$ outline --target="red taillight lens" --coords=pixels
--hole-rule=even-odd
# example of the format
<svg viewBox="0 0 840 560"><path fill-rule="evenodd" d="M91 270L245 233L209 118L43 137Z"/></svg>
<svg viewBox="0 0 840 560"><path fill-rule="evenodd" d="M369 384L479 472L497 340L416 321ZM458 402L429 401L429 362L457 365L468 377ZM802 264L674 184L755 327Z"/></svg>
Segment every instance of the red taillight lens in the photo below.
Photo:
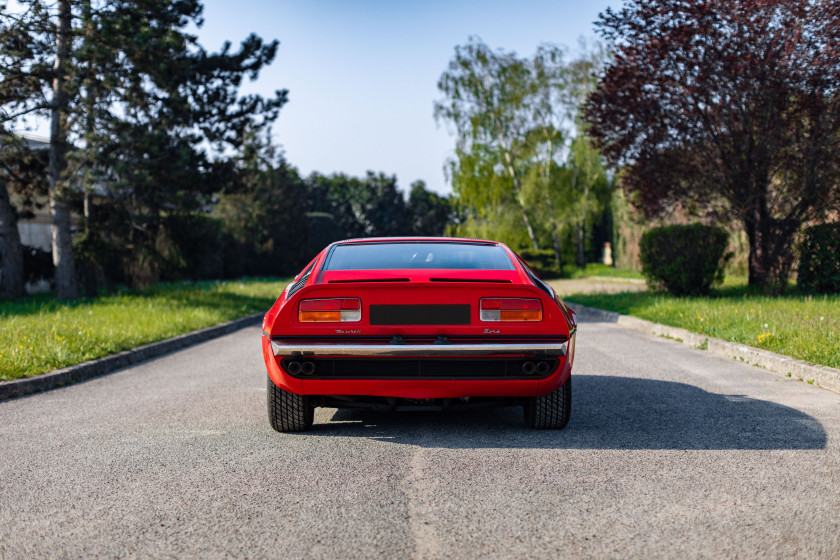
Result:
<svg viewBox="0 0 840 560"><path fill-rule="evenodd" d="M361 303L359 299L341 299L341 310L361 310Z"/></svg>
<svg viewBox="0 0 840 560"><path fill-rule="evenodd" d="M530 321L542 321L542 310L541 301L537 299L513 298L488 298L480 300L480 319L483 321L515 321L519 322Z"/></svg>
<svg viewBox="0 0 840 560"><path fill-rule="evenodd" d="M302 300L299 305L299 313L298 318L300 322L356 322L361 320L361 301L356 298L348 298L346 299L322 299Z"/></svg>

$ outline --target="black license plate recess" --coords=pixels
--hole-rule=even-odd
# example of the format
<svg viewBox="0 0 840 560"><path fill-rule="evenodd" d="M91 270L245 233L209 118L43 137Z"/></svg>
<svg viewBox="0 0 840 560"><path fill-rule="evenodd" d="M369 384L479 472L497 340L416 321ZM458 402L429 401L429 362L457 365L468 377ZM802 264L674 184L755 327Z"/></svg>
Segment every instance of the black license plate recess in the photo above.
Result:
<svg viewBox="0 0 840 560"><path fill-rule="evenodd" d="M422 305L370 305L370 325L470 325L470 304Z"/></svg>

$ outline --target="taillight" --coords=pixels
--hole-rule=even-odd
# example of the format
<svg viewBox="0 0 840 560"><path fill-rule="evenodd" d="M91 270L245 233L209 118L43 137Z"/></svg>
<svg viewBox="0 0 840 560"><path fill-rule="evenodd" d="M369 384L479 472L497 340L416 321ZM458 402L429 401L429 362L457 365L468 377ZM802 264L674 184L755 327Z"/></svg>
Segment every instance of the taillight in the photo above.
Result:
<svg viewBox="0 0 840 560"><path fill-rule="evenodd" d="M361 320L361 301L355 297L348 299L320 299L302 300L299 305L299 313L298 318L300 322L356 322Z"/></svg>
<svg viewBox="0 0 840 560"><path fill-rule="evenodd" d="M521 322L530 321L542 321L542 308L540 299L508 298L480 299L480 319L483 321L517 321Z"/></svg>

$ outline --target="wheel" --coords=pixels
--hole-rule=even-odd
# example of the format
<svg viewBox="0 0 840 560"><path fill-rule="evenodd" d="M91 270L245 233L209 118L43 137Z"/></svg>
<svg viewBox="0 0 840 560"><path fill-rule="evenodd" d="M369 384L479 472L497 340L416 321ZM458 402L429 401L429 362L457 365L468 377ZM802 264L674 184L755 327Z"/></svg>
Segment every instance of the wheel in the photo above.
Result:
<svg viewBox="0 0 840 560"><path fill-rule="evenodd" d="M314 409L310 404L309 397L288 392L277 387L269 377L267 381L267 404L269 421L273 429L279 432L288 432L305 431L312 426L314 418Z"/></svg>
<svg viewBox="0 0 840 560"><path fill-rule="evenodd" d="M526 426L537 429L563 429L570 419L571 407L572 385L570 376L564 384L552 392L545 395L527 399L523 407Z"/></svg>

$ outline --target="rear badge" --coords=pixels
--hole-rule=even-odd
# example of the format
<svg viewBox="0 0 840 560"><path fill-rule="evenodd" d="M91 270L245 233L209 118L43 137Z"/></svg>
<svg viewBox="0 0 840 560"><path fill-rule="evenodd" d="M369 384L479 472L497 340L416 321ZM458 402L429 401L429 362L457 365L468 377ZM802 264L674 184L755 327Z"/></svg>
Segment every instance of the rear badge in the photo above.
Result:
<svg viewBox="0 0 840 560"><path fill-rule="evenodd" d="M483 333L484 334L500 334L500 331L487 328L486 328Z"/></svg>
<svg viewBox="0 0 840 560"><path fill-rule="evenodd" d="M361 334L362 331L360 329L354 330L349 330L335 329L335 333L338 334Z"/></svg>

